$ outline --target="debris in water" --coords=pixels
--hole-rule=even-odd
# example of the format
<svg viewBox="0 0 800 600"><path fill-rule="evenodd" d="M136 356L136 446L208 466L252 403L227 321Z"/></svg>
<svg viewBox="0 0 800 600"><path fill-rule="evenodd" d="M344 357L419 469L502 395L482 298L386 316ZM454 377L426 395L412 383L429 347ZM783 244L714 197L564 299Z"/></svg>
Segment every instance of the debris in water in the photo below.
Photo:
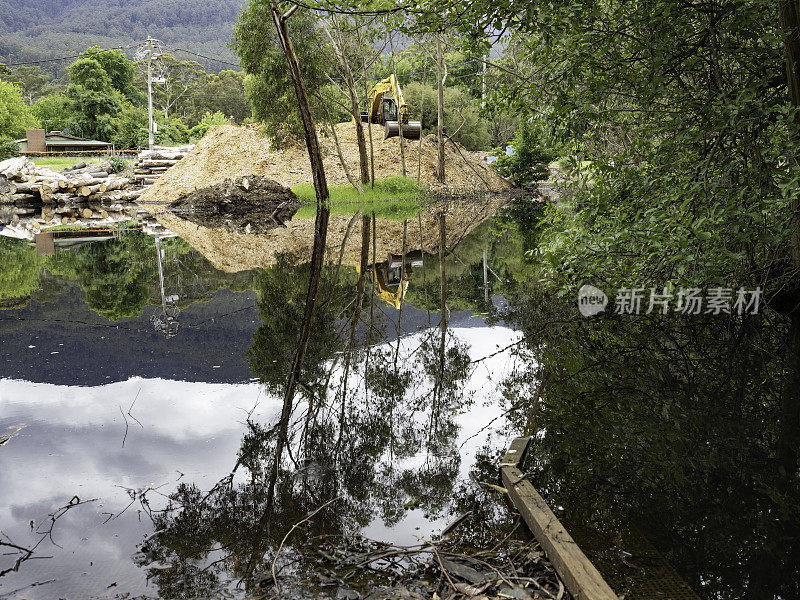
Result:
<svg viewBox="0 0 800 600"><path fill-rule="evenodd" d="M220 228L230 232L244 234L261 234L278 227L285 227L285 222L291 219L301 206L300 200L289 188L263 176L254 175L228 179L220 183L184 194L169 205L169 210L182 218L205 227Z"/></svg>

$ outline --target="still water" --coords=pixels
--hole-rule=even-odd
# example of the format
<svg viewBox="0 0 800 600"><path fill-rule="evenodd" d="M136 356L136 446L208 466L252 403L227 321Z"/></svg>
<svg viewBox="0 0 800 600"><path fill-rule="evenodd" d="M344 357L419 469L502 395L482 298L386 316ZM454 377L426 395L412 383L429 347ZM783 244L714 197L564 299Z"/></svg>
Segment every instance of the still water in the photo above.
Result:
<svg viewBox="0 0 800 600"><path fill-rule="evenodd" d="M797 495L768 478L769 446L756 431L774 413L769 401L736 395L708 371L709 361L733 361L743 386L777 365L755 366L747 353L708 350L744 334L715 322L696 323L684 347L687 359L665 379L658 366L663 346L684 324L582 320L571 301L540 296L524 255L536 241L520 233L533 208L518 206L450 233L444 283L432 248L407 243L407 264L390 250L372 259L360 311L355 309L360 272L352 249L329 252L290 426L289 452L282 462L271 520L264 518L278 421L304 306L309 269L303 252L273 253L268 266L250 270L216 269L229 263L219 246L207 258L177 236L155 241L140 231L39 256L25 241L0 239L0 256L9 268L0 277L0 538L0 599L256 597L279 544L295 524L324 505L288 540L279 566L285 581L297 581L296 597L366 597L376 574L348 576L321 565L333 552L354 553L365 544L413 545L431 539L465 513L459 543L480 552L523 530L497 490L497 460L514 435L535 436L527 472L616 590L630 598L792 598L797 590ZM762 324L750 324L746 333L761 344L779 333ZM381 222L390 238L380 240L384 248L398 247L398 224ZM440 328L442 292L447 294L447 328ZM632 380L649 403L631 401ZM697 403L716 394L714 405ZM681 388L685 376L695 387Z"/></svg>

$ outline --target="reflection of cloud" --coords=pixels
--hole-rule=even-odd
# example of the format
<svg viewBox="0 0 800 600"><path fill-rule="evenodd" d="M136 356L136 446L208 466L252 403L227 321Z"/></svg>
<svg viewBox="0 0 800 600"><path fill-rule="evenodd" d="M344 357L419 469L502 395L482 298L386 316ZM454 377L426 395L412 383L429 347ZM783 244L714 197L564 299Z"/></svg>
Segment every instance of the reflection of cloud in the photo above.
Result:
<svg viewBox="0 0 800 600"><path fill-rule="evenodd" d="M127 494L115 485L138 487L176 481L178 469L187 475L186 479L202 485L227 472L235 461L246 415L259 397L259 385L208 384L134 378L128 381L90 388L61 386L0 379L0 429L23 422L30 425L3 447L0 489L13 491L0 499L0 523L17 520L23 513L27 519L38 519L44 507L57 507L63 495L65 503L74 493L83 498L99 497L113 505L127 503ZM275 412L275 400L262 396L255 417L270 420ZM124 449L125 418L128 422L128 433ZM142 425L126 414L128 410ZM139 393L132 410L130 405Z"/></svg>
<svg viewBox="0 0 800 600"><path fill-rule="evenodd" d="M211 384L137 378L98 387L69 387L0 378L0 433L12 426L27 424L0 452L0 529L22 545L34 545L38 537L30 533L29 521L38 522L53 510L68 503L75 494L82 500L98 497L98 501L71 509L58 523L54 534L63 551L46 542L38 549L53 559L27 562L20 572L3 577L9 590L58 575L57 591L43 589L30 597L48 597L54 593L76 597L92 597L116 580L123 590L143 592L143 572L132 564L129 558L142 536L153 531L148 518L138 513L138 501L120 518L103 525L107 512L118 513L131 501L125 490L115 486L139 488L166 483L159 491L168 494L176 489L179 471L185 475L179 481L208 488L231 469L236 460L247 411L260 402L252 417L264 421L273 420L277 411L276 400L261 394L258 384ZM124 449L125 421L119 407L126 413L139 393L131 413L142 425L126 414L129 429ZM164 500L152 492L148 497L155 508Z"/></svg>
<svg viewBox="0 0 800 600"><path fill-rule="evenodd" d="M59 578L58 590L34 589L43 598L55 593L69 597L90 597L103 591L111 582L118 581L120 592L145 593L143 572L133 566L129 558L144 535L153 531L149 519L136 513L138 502L122 517L103 526L104 512L120 512L131 500L119 485L136 488L167 483L158 491L168 494L177 488L180 470L184 475L179 481L208 490L233 467L237 457L247 411L260 402L252 418L261 423L274 423L281 403L274 397L264 396L258 384L214 384L136 378L97 387L72 387L0 378L0 433L10 426L29 424L0 449L0 528L21 544L36 543L27 524L66 504L74 494L82 499L99 498L98 502L77 508L59 522L56 538L65 550L46 545L46 552L55 558L30 562L19 572L1 583L11 590L38 579ZM464 394L473 393L474 403L453 418L460 429L454 442L461 456L460 475L463 479L473 465L475 453L504 422L501 418L485 431L470 439L498 415L499 385L513 363L507 351L480 362L465 385ZM504 327L466 327L450 329L456 338L467 345L471 360L481 359L519 339L520 334ZM387 541L414 542L416 535L426 535L432 526L420 510L408 512L398 526L389 528L376 518L364 531L365 535ZM424 331L401 339L402 357L419 347ZM397 470L419 470L426 458L422 453L394 465ZM128 434L124 449L121 445L128 410L136 397L131 413L143 426L128 416ZM363 369L352 375L353 389L363 389ZM433 523L436 528L444 526L449 519L444 517ZM155 507L161 500L158 495L150 495Z"/></svg>

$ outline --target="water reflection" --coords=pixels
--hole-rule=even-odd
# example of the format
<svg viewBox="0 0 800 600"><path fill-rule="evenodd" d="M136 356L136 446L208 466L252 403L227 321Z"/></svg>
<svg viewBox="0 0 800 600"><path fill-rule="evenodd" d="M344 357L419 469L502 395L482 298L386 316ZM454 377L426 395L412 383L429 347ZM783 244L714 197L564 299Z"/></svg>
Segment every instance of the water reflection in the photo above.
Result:
<svg viewBox="0 0 800 600"><path fill-rule="evenodd" d="M20 243L3 246L30 267L22 286L2 288L24 306L4 312L0 328L6 362L16 364L0 381L0 431L25 425L0 454L14 468L2 470L0 485L15 492L0 502L2 529L18 546L31 547L41 538L38 520L77 495L81 502L58 519L54 547L49 540L36 548L45 559L28 560L0 580L0 594L56 577L57 581L24 591L46 597L94 597L113 592L180 597L258 590L289 527L329 501L284 547L278 565L283 577L295 572L321 577L316 561L302 559L305 542L341 540L360 533L389 542L412 543L439 530L467 506L476 513L471 535L487 535L487 527L511 520L502 506L477 500L486 493L468 482L476 454L486 455L480 480L491 480L494 449L483 448L498 397L486 374L501 375L508 366L502 354L473 364L518 336L506 327L486 327L484 319L453 309L444 328L428 300L388 305L372 293L376 279L368 280L356 300L362 270L331 260L323 270L312 335L304 360L273 506L265 519L265 506L275 454L275 422L304 311L309 266L292 253L277 254L274 266L254 273L220 274L179 239L158 240L133 232L45 258ZM252 336L238 355L249 376L223 363L225 378L246 384L192 384L151 377L163 368L189 380L194 357L209 370L195 376L209 382L231 349L231 334ZM408 245L405 277L412 274L420 299L439 288L437 258ZM173 294L182 310L180 333L168 340L148 325L170 305ZM96 385L125 364L128 378L116 384ZM23 379L59 380L57 374L70 385L34 384ZM25 482L31 467L37 470L37 486ZM82 363L97 374L91 377L74 368ZM354 575L348 586L370 585ZM233 294L218 288L253 290Z"/></svg>

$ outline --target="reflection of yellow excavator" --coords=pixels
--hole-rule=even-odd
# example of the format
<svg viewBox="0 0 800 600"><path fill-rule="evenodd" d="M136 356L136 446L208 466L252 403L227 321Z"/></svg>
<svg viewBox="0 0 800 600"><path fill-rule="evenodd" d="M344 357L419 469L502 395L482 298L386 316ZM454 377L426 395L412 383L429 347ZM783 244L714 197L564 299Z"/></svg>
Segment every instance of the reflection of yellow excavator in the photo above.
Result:
<svg viewBox="0 0 800 600"><path fill-rule="evenodd" d="M409 121L408 109L398 82L393 74L376 84L369 93L367 110L362 110L361 115L362 122L368 122L383 125L385 129L385 139L400 135L400 125L402 122L402 136L407 139L419 139L421 132L421 121Z"/></svg>
<svg viewBox="0 0 800 600"><path fill-rule="evenodd" d="M423 263L421 251L413 251L406 254L405 269L402 269L402 256L389 254L386 261L371 266L374 293L392 307L399 309L404 299L408 284L411 279L413 267L421 267Z"/></svg>

